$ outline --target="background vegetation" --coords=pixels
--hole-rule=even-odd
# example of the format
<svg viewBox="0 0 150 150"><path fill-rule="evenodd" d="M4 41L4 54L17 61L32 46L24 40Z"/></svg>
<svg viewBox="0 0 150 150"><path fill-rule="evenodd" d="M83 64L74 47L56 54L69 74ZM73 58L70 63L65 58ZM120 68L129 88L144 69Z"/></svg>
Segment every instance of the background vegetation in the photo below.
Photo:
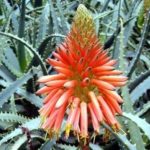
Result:
<svg viewBox="0 0 150 150"><path fill-rule="evenodd" d="M61 136L57 139L46 139L46 133L40 129L40 120L38 110L42 105L42 98L34 94L39 87L36 83L37 78L42 75L50 74L54 73L51 67L47 66L44 59L51 57L51 53L55 50L56 45L60 43L68 32L74 15L79 3L83 4L92 12L95 23L98 36L105 49L109 48L110 55L114 58L118 60L117 68L123 71L129 78L128 84L118 91L122 96L124 100L122 108L124 112L122 116L118 116L123 128L124 132L114 133L109 127L105 126L112 134L108 141L104 143L102 135L103 131L101 128L101 134L96 137L94 142L92 138L84 149L101 150L141 150L150 149L150 63L150 0L81 0L83 1L73 0L0 0L0 150L47 150L51 149L66 150L74 150L81 149L80 144L73 135L68 139L64 139L64 127L62 127Z"/></svg>

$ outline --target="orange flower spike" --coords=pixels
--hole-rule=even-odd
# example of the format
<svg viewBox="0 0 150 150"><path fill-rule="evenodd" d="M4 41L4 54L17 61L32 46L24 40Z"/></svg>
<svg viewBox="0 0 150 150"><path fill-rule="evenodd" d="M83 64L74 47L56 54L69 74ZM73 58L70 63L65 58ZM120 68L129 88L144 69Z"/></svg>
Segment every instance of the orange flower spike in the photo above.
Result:
<svg viewBox="0 0 150 150"><path fill-rule="evenodd" d="M115 88L122 86L127 82L127 78L121 75L123 73L120 71L115 69L116 60L112 60L110 56L108 56L108 52L103 50L103 47L99 41L99 39L96 34L95 29L93 18L86 8L81 4L78 8L70 31L67 36L63 43L60 44L53 53L54 59L49 58L46 60L54 69L57 73L54 75L49 75L41 77L38 81L39 83L43 83L44 87L37 91L37 94L45 94L44 103L43 107L38 111L43 119L42 128L50 134L50 136L58 135L64 116L67 116L66 129L66 137L69 137L70 130L74 130L73 131L77 137L85 142L88 137L88 127L91 123L95 132L99 134L99 128L102 121L106 122L114 130L118 129L118 132L120 129L119 124L115 118L116 113L121 114L123 113L119 105L123 102L122 98L116 93ZM91 117L91 122L87 120ZM100 96L102 98L99 100Z"/></svg>

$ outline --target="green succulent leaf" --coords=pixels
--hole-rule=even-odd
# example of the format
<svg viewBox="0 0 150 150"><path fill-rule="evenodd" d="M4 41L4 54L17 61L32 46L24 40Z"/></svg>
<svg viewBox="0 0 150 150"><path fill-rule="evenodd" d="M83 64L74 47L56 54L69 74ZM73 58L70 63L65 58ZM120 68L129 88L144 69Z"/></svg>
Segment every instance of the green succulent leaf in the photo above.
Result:
<svg viewBox="0 0 150 150"><path fill-rule="evenodd" d="M31 119L25 123L20 126L26 128L30 131L35 130L37 130L40 126L40 118L34 118L36 119ZM11 139L23 133L20 127L18 128L16 128L16 129L12 131L1 139L0 141L0 145L4 143L5 142L6 142Z"/></svg>
<svg viewBox="0 0 150 150"><path fill-rule="evenodd" d="M9 98L12 94L14 94L18 87L20 87L22 85L31 78L32 78L35 73L36 72L30 71L22 77L13 82L10 86L4 89L0 94L0 106L2 106Z"/></svg>
<svg viewBox="0 0 150 150"><path fill-rule="evenodd" d="M40 148L40 150L46 150L54 148L53 147L56 143L54 140L49 140L45 142Z"/></svg>
<svg viewBox="0 0 150 150"><path fill-rule="evenodd" d="M123 115L123 116L132 121L141 129L142 129L142 130L146 136L150 139L150 124L145 121L145 119L143 119L137 116L138 115L132 115L134 114L124 112Z"/></svg>
<svg viewBox="0 0 150 150"><path fill-rule="evenodd" d="M58 147L62 149L69 150L77 150L77 147L69 145L63 144L57 144L57 148Z"/></svg>
<svg viewBox="0 0 150 150"><path fill-rule="evenodd" d="M0 112L0 119L1 121L12 122L24 123L29 120L30 119L28 119L24 116L19 114L7 112Z"/></svg>
<svg viewBox="0 0 150 150"><path fill-rule="evenodd" d="M138 84L134 89L134 91L133 89L130 95L132 101L134 102L140 98L149 88L150 90L150 76L148 76L145 80Z"/></svg>
<svg viewBox="0 0 150 150"><path fill-rule="evenodd" d="M22 39L17 36L13 35L9 33L0 32L0 35L6 36L16 40L20 42L26 46L30 51L30 52L34 53L33 54L39 62L39 64L40 64L43 71L43 74L47 74L47 70L43 62L41 57L38 53L32 46L33 45L28 44L25 40Z"/></svg>
<svg viewBox="0 0 150 150"><path fill-rule="evenodd" d="M43 10L42 9L42 13L39 18L39 24L40 22L39 27L39 29L37 37L37 41L36 42L38 46L40 42L41 44L41 42L45 37L47 33L48 29L48 23L49 19L48 21L49 13L49 6L47 2Z"/></svg>
<svg viewBox="0 0 150 150"><path fill-rule="evenodd" d="M7 48L4 54L3 61L3 62L8 69L9 69L11 73L18 77L21 77L22 73L20 68L18 60L16 56L11 48Z"/></svg>
<svg viewBox="0 0 150 150"><path fill-rule="evenodd" d="M26 101L27 100L34 105L39 108L42 106L42 99L38 96L37 96L34 94L28 92L20 88L18 89L17 89L16 93L24 97L25 99L26 97Z"/></svg>

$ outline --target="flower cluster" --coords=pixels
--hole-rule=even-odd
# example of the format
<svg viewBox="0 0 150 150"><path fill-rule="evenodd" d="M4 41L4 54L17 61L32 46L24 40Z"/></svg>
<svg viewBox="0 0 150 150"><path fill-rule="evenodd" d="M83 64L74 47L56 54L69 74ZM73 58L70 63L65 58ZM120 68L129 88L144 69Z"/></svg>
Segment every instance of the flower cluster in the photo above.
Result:
<svg viewBox="0 0 150 150"><path fill-rule="evenodd" d="M116 60L112 60L108 55L107 51L103 49L96 34L95 29L94 22L91 15L88 11L83 5L79 5L70 31L62 44L57 47L55 52L53 52L54 59L48 58L47 61L49 64L53 66L57 73L58 74L53 75L49 75L41 77L38 81L40 83L44 83L44 87L37 91L37 94L47 94L43 101L44 105L39 111L43 119L42 128L46 130L50 135L58 135L63 120L65 116L67 117L66 126L66 136L68 137L71 130L82 139L86 139L88 136L88 127L91 123L95 132L95 133L99 133L100 125L103 121L106 123L116 131L120 129L119 124L115 117L116 114L122 114L122 109L121 111L120 105L123 101L121 97L116 93L116 88L125 85L127 78L121 75L123 73L120 71L115 69Z"/></svg>

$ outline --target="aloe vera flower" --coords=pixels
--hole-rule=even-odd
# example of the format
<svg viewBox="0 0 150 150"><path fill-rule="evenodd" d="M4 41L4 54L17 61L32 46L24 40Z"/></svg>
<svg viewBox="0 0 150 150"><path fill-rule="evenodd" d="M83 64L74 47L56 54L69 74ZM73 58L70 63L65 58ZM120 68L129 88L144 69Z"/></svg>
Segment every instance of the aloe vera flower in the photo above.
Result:
<svg viewBox="0 0 150 150"><path fill-rule="evenodd" d="M47 61L56 70L57 74L44 76L37 81L44 84L44 87L43 87L37 91L37 94L45 94L46 96L43 101L44 105L39 111L43 119L42 128L48 132L51 136L58 135L64 118L67 118L65 128L66 136L67 138L72 130L79 139L87 139L89 135L88 128L91 124L93 127L94 133L99 134L100 125L103 121L113 129L113 130L118 131L120 130L120 126L118 122L115 117L117 114L121 115L122 111L120 105L123 101L121 97L116 93L116 88L125 85L127 78L123 76L121 71L115 69L116 60L112 60L108 55L108 51L104 50L96 34L95 29L94 22L92 16L84 6L81 3L78 8L70 31L62 44L57 47L55 52L53 52L54 59L48 58Z"/></svg>

